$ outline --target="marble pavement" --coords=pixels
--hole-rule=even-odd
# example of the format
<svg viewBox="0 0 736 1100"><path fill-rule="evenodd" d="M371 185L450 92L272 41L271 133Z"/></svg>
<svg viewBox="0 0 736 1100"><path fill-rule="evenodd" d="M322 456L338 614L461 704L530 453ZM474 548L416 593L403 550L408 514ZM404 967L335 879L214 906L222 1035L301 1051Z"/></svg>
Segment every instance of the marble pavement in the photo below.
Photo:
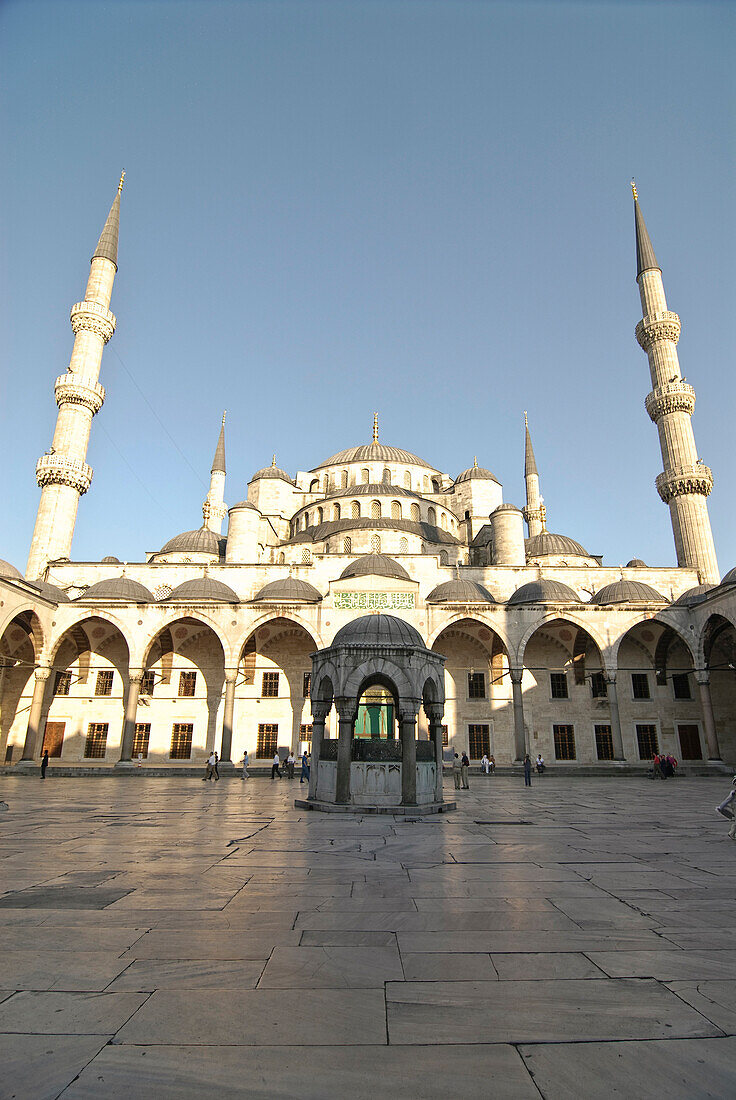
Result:
<svg viewBox="0 0 736 1100"><path fill-rule="evenodd" d="M198 779L70 779L3 777L0 794L11 806L0 818L0 1096L25 1100L247 1098L371 1098L395 1093L410 1098L601 1098L622 1095L673 1100L736 1096L736 846L712 808L727 792L727 781L703 778L668 781L535 777L531 790L512 778L474 777L455 814L426 820L313 814L293 809L299 782L231 779L204 785Z"/></svg>

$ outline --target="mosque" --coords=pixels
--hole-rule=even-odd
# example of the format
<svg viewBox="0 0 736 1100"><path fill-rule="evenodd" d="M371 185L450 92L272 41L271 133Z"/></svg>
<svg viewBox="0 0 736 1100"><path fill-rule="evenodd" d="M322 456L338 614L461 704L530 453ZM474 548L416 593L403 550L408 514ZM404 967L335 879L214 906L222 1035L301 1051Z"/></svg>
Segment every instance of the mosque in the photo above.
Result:
<svg viewBox="0 0 736 1100"><path fill-rule="evenodd" d="M652 388L645 407L659 434L663 465L655 486L671 517L678 566L654 566L636 558L615 569L570 536L548 531L541 481L528 424L525 428L525 502L522 508L505 501L497 476L476 462L458 474L442 472L427 459L381 441L376 415L370 440L331 455L313 469L289 473L273 462L251 475L245 498L227 507L225 417L217 440L201 523L123 565L114 555L87 563L71 557L77 506L93 480L85 455L93 420L106 398L99 379L103 352L117 325L110 306L117 259L122 180L93 256L84 300L72 306L73 349L68 370L54 381L58 416L53 442L35 468L41 494L26 571L0 561L0 747L6 768L29 769L47 748L52 768L180 770L200 766L214 748L224 762L270 762L275 751L330 756L329 743L344 733L351 743L409 738L468 754L473 762L492 754L500 768L541 753L549 765L622 772L644 767L655 752L672 753L687 765L705 770L736 761L736 570L720 575L706 503L714 478L698 456L691 424L696 392L681 376L677 348L681 319L668 308L660 269L634 192L637 277L642 311L635 338L648 359ZM338 635L355 646L368 628L386 645L424 647L444 677L444 700L400 699L390 677L376 674L350 701L333 694L312 699L312 656L329 649Z"/></svg>

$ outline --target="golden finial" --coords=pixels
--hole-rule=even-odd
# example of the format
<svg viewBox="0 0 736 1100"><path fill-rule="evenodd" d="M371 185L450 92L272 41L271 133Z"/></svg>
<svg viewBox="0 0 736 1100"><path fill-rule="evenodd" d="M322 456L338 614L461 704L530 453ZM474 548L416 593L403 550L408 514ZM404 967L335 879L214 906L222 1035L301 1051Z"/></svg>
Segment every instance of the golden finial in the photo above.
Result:
<svg viewBox="0 0 736 1100"><path fill-rule="evenodd" d="M276 466L276 454L273 454L272 459L272 468L275 468Z"/></svg>
<svg viewBox="0 0 736 1100"><path fill-rule="evenodd" d="M638 195L636 185L633 177L631 181L631 186L633 198L635 202L638 201Z"/></svg>
<svg viewBox="0 0 736 1100"><path fill-rule="evenodd" d="M224 427L226 419L226 411L227 410L223 411L222 420L222 426Z"/></svg>
<svg viewBox="0 0 736 1100"><path fill-rule="evenodd" d="M524 416L525 428L528 428L528 422L527 411L524 411Z"/></svg>
<svg viewBox="0 0 736 1100"><path fill-rule="evenodd" d="M473 465L476 470L478 467L477 456L474 456L474 461Z"/></svg>
<svg viewBox="0 0 736 1100"><path fill-rule="evenodd" d="M123 170L120 177L118 188L118 194L120 194L123 188L125 175L125 171Z"/></svg>
<svg viewBox="0 0 736 1100"><path fill-rule="evenodd" d="M539 508L539 512L540 520L542 527L543 531L546 531L546 506L542 502Z"/></svg>
<svg viewBox="0 0 736 1100"><path fill-rule="evenodd" d="M379 438L378 417L378 413L375 411L373 421L373 443L378 443Z"/></svg>

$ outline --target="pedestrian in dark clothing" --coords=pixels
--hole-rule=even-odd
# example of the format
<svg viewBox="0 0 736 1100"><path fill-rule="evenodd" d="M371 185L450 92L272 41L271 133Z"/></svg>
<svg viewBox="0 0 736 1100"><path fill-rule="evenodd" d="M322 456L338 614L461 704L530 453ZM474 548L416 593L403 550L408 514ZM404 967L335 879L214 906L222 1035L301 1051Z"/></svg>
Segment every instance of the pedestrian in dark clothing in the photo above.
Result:
<svg viewBox="0 0 736 1100"><path fill-rule="evenodd" d="M215 751L214 756L214 764L213 769L215 781L219 781L219 771L218 766L219 760L218 755Z"/></svg>
<svg viewBox="0 0 736 1100"><path fill-rule="evenodd" d="M465 789L469 789L468 779L470 762L467 755L464 751L461 758L461 766L462 788Z"/></svg>
<svg viewBox="0 0 736 1100"><path fill-rule="evenodd" d="M523 762L525 786L531 787L531 779L532 763L529 754L526 754Z"/></svg>
<svg viewBox="0 0 736 1100"><path fill-rule="evenodd" d="M310 776L310 766L308 753L305 749L301 759L301 768L300 785L306 781L309 782Z"/></svg>
<svg viewBox="0 0 736 1100"><path fill-rule="evenodd" d="M47 749L44 751L41 763L41 779L45 779L46 775L46 771L49 763L49 754Z"/></svg>

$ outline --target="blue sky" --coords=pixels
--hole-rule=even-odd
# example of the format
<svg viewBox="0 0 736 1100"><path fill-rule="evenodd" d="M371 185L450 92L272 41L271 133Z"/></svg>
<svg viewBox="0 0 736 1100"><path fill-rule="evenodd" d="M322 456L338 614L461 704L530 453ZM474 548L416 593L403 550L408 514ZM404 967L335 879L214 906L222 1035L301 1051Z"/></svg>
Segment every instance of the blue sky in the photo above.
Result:
<svg viewBox="0 0 736 1100"><path fill-rule="evenodd" d="M119 266L112 304L119 326L102 359L107 402L93 424L88 460L96 473L80 506L72 556L86 561L109 553L134 562L181 530L197 527L223 408L227 408L228 504L244 498L248 478L275 453L286 470L308 469L341 448L369 440L374 409L380 413L382 440L413 451L454 476L477 458L503 482L505 499L523 504L523 410L528 409L550 529L571 535L612 566L636 556L661 565L675 563L669 516L653 485L661 466L656 430L644 411L649 369L632 333L639 318L629 178L636 175L640 201L664 276L669 306L682 316L681 367L699 395L693 424L700 454L717 478L709 506L722 573L736 563L733 334L734 268L734 6L727 3L525 3L278 0L243 2L8 0L0 6L0 90L5 152L1 162L0 321L3 337L1 556L24 568L39 496L35 462L51 442L55 418L53 379L66 370L73 342L67 311L83 294L89 259L125 167Z"/></svg>

